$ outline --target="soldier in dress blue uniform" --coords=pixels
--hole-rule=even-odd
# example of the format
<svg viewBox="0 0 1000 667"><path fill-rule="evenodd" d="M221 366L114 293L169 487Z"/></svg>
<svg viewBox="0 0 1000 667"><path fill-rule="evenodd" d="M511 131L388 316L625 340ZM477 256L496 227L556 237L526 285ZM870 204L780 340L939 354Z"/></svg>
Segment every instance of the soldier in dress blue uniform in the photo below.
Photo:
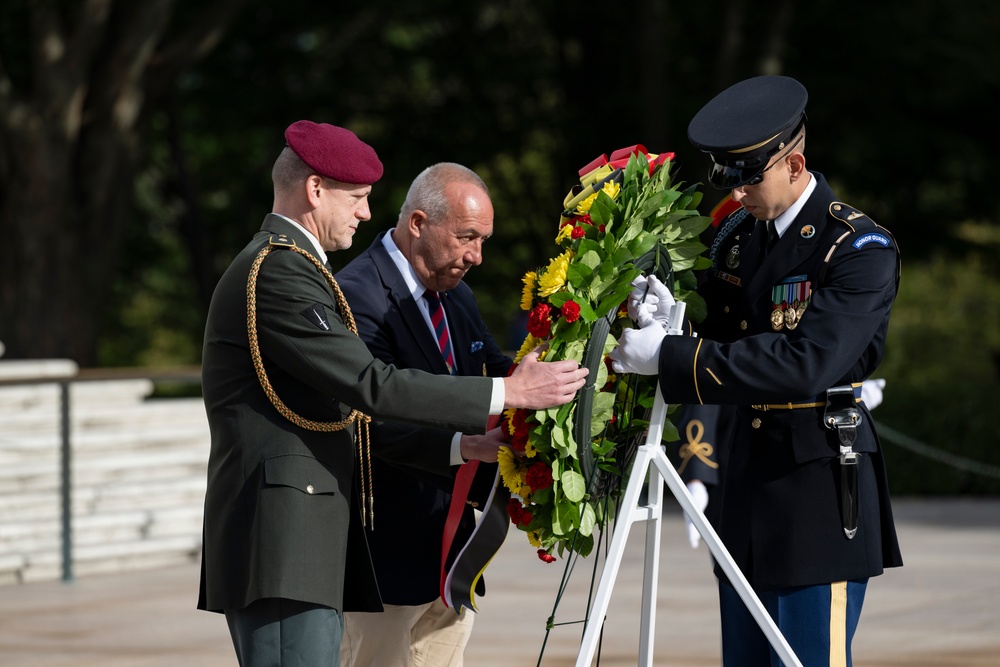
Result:
<svg viewBox="0 0 1000 667"><path fill-rule="evenodd" d="M664 336L672 297L654 278L648 279L660 302L640 309L639 328L625 331L612 357L616 371L659 375L659 385L667 403L736 405L735 433L724 477L718 534L804 665L851 665L851 645L869 578L902 564L891 509L883 454L868 408L861 399L861 384L880 364L891 309L899 284L899 254L892 235L858 210L838 200L821 174L806 170L806 90L796 79L767 75L743 81L723 91L698 112L689 125L689 140L714 161L708 178L715 187L728 190L741 207L724 221L710 252L715 266L702 291L709 311L696 336ZM719 569L724 666L775 665L778 659L735 591Z"/></svg>

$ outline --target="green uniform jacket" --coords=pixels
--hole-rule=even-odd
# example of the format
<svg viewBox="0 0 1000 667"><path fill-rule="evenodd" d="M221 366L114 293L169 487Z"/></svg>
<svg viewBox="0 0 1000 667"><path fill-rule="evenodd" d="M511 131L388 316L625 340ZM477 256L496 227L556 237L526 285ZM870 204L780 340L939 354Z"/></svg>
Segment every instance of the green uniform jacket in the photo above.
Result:
<svg viewBox="0 0 1000 667"><path fill-rule="evenodd" d="M359 514L355 488L356 452L353 427L334 432L317 432L298 427L279 414L262 389L252 363L247 326L247 283L252 263L262 248L281 235L311 253L313 247L302 232L279 216L268 215L260 231L227 269L215 291L208 316L203 353L203 393L211 431L199 608L214 611L242 608L258 599L278 597L320 604L344 611L381 611L382 607ZM413 370L397 369L372 358L364 343L346 328L327 280L309 259L288 248L274 248L261 265L256 288L256 315L260 350L268 376L280 400L305 419L332 422L344 419L353 408L371 416L466 432L483 433L487 421L493 380L486 378L439 376ZM403 464L421 457L418 448L401 448L392 454ZM375 479L374 528L378 528L378 482Z"/></svg>

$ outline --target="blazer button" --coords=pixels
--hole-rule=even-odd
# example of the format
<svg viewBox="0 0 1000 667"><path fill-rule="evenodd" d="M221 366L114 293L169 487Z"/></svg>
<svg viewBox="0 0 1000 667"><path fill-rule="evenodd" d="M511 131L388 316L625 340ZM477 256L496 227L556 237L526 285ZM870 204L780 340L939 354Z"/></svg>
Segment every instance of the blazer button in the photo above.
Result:
<svg viewBox="0 0 1000 667"><path fill-rule="evenodd" d="M742 320L739 325L741 330L746 330L748 326L748 324L746 320Z"/></svg>
<svg viewBox="0 0 1000 667"><path fill-rule="evenodd" d="M306 492L309 494L313 494L314 492L314 487L312 484L308 484L306 488Z"/></svg>
<svg viewBox="0 0 1000 667"><path fill-rule="evenodd" d="M760 418L754 418L751 423L752 428L754 429L758 429L760 428L762 423Z"/></svg>
<svg viewBox="0 0 1000 667"><path fill-rule="evenodd" d="M723 312L728 314L730 312L730 308L729 306L724 306L723 311Z"/></svg>

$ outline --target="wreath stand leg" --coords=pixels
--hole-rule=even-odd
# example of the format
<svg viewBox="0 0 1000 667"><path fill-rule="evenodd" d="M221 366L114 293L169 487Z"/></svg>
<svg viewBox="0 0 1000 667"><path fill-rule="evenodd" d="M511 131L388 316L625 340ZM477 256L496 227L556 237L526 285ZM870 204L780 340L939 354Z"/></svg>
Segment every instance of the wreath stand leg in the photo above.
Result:
<svg viewBox="0 0 1000 667"><path fill-rule="evenodd" d="M660 540L662 521L662 486L665 482L698 531L781 660L788 667L803 667L798 659L701 510L695 507L690 493L669 460L661 443L667 407L657 387L646 442L638 448L632 470L622 502L592 610L586 623L576 667L589 667L593 659L632 524L641 521L648 522L646 535L639 654L639 667L652 667ZM648 473L648 504L639 506L640 492ZM683 318L672 318L673 323Z"/></svg>

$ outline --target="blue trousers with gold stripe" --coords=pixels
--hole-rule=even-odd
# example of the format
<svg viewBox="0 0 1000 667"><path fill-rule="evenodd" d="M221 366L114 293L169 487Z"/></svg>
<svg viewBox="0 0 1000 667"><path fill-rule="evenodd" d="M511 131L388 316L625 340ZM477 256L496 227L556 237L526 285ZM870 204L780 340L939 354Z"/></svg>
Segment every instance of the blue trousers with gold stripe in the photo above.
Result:
<svg viewBox="0 0 1000 667"><path fill-rule="evenodd" d="M851 645L858 623L867 585L867 579L813 586L799 587L759 593L759 597L795 654L804 667L852 667ZM766 637L735 589L727 582L719 582L722 635L723 667L781 667L782 663L772 649Z"/></svg>

